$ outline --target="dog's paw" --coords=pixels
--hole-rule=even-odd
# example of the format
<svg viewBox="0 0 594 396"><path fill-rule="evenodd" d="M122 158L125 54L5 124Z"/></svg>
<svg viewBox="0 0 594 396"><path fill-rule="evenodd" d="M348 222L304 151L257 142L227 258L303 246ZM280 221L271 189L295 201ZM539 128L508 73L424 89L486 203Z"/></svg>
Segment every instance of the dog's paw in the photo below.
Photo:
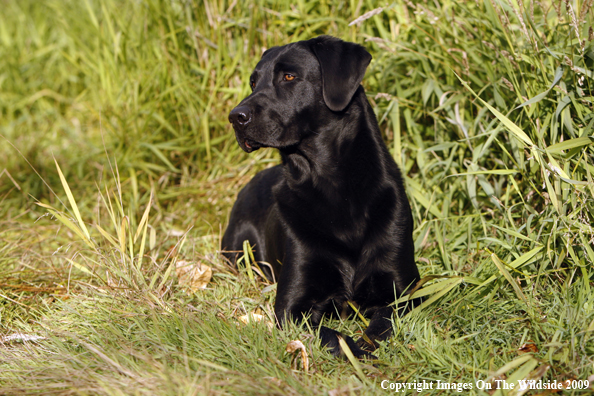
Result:
<svg viewBox="0 0 594 396"><path fill-rule="evenodd" d="M362 348L350 337L328 328L323 325L320 329L320 336L322 340L322 344L328 348L333 356L338 357L347 358L345 353L339 341L339 336L343 339L354 356L358 359L362 359L377 360L378 358L369 351Z"/></svg>
<svg viewBox="0 0 594 396"><path fill-rule="evenodd" d="M342 336L351 352L357 359L362 360L362 359L377 360L378 358L374 355L370 351L363 348L350 337L346 336ZM345 353L339 345L340 350L339 353L343 358L347 358Z"/></svg>
<svg viewBox="0 0 594 396"><path fill-rule="evenodd" d="M372 360L379 360L376 356L366 350L359 348L353 341L354 347L349 346L353 354L357 359L361 360L365 359Z"/></svg>
<svg viewBox="0 0 594 396"><path fill-rule="evenodd" d="M377 343L378 342L367 337L362 337L357 340L356 345L361 349L368 352L372 352L379 348L379 344Z"/></svg>

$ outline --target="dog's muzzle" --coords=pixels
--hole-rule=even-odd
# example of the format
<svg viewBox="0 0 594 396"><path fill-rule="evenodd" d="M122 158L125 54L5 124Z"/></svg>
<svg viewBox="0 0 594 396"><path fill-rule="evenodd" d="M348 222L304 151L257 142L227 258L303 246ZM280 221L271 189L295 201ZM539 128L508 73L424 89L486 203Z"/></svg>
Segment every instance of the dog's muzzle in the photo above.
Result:
<svg viewBox="0 0 594 396"><path fill-rule="evenodd" d="M235 131L238 143L243 150L249 153L261 147L261 144L245 136L245 131L252 120L252 112L248 106L238 106L231 111L229 115L229 120L232 124Z"/></svg>

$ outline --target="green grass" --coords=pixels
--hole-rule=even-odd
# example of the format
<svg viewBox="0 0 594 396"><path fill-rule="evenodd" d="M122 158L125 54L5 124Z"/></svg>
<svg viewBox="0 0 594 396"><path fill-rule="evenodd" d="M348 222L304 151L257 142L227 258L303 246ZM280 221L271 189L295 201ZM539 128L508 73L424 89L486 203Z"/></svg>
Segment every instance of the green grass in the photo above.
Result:
<svg viewBox="0 0 594 396"><path fill-rule="evenodd" d="M0 17L0 341L0 394L333 394L379 394L382 381L472 383L500 379L585 380L594 376L594 146L594 9L591 1L522 2L518 1L435 2L307 1L206 2L5 0ZM388 145L404 173L415 220L415 249L422 276L434 277L426 284L427 304L394 322L395 336L377 351L377 366L331 358L306 325L281 331L264 323L243 325L238 317L255 312L271 318L275 288L254 275L254 267L230 269L216 252L236 192L259 170L279 161L271 149L246 155L238 148L227 120L228 111L248 93L247 78L263 49L328 33L364 44L374 56L364 83ZM212 266L214 275L207 288L187 295L174 270L180 260ZM293 356L285 351L288 341L302 340L311 359L309 372L291 366ZM334 320L329 325L354 336L366 326L362 319ZM383 11L351 27L348 23L379 6ZM17 334L45 337L34 341L5 338ZM421 394L458 393L433 389ZM561 394L584 394L588 391L563 390ZM464 393L487 395L476 388Z"/></svg>

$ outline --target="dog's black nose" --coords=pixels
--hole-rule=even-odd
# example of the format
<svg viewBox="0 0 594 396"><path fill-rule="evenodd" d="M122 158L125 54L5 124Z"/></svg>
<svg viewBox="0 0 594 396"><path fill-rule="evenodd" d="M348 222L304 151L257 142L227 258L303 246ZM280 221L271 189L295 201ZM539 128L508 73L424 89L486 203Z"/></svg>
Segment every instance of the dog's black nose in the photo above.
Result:
<svg viewBox="0 0 594 396"><path fill-rule="evenodd" d="M236 128L242 129L246 127L250 123L252 119L252 114L248 106L238 106L231 111L229 115L229 120L233 125Z"/></svg>

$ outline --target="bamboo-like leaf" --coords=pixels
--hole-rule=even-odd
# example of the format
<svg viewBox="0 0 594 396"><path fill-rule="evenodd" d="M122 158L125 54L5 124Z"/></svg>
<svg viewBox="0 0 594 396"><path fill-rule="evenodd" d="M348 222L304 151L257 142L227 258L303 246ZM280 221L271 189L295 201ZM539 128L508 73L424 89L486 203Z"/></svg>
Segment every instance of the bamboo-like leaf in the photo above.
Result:
<svg viewBox="0 0 594 396"><path fill-rule="evenodd" d="M588 257L591 263L594 263L594 251L591 246L591 242L590 237L586 237L583 232L579 232L580 239L582 240L582 243L588 255ZM591 230L589 231L590 235L591 235Z"/></svg>
<svg viewBox="0 0 594 396"><path fill-rule="evenodd" d="M543 176L549 197L553 206L559 215L561 212L560 204L558 200L556 192L551 183L547 174L548 170L548 167L541 155L537 150L532 150L533 155L536 160L539 164L541 168L542 176Z"/></svg>
<svg viewBox="0 0 594 396"><path fill-rule="evenodd" d="M561 176L559 176L560 179L565 182L572 185L579 186L586 186L590 185L590 183L586 181L578 181L571 179L566 178Z"/></svg>
<svg viewBox="0 0 594 396"><path fill-rule="evenodd" d="M502 389L498 389L494 394L494 396L503 396L508 394L512 394L518 396L523 394L529 389L520 389L518 381L527 379L531 373L538 364L537 360L533 358L531 354L525 354L500 368L497 372L501 376L507 373L517 367L517 370L512 373L507 375L506 382L509 384L514 384L515 388L508 393L503 393Z"/></svg>
<svg viewBox="0 0 594 396"><path fill-rule="evenodd" d="M177 173L181 171L180 170L176 168L159 149L153 145L148 143L142 143L139 145L149 148L170 170Z"/></svg>
<svg viewBox="0 0 594 396"><path fill-rule="evenodd" d="M535 96L529 100L516 107L515 109L518 109L535 103L539 102L547 96L550 91L550 89L548 89L543 92Z"/></svg>
<svg viewBox="0 0 594 396"><path fill-rule="evenodd" d="M517 283L513 278L501 260L497 256L495 253L491 253L491 258L501 273L509 283L510 283L518 297L527 304L528 302L521 289Z"/></svg>
<svg viewBox="0 0 594 396"><path fill-rule="evenodd" d="M583 137L571 139L551 145L546 148L546 152L553 154L557 154L565 150L570 150L574 148L581 147L594 143L594 136L590 136L586 137Z"/></svg>
<svg viewBox="0 0 594 396"><path fill-rule="evenodd" d="M543 172L543 176L544 178L547 191L552 204L558 214L561 214L561 210L560 203L557 197L557 194L550 181L548 176L544 170Z"/></svg>
<svg viewBox="0 0 594 396"><path fill-rule="evenodd" d="M483 174L504 175L510 175L519 173L519 171L511 169L493 169L495 170L474 171L470 172L458 173L447 176L448 177L452 177L468 175L479 175Z"/></svg>
<svg viewBox="0 0 594 396"><path fill-rule="evenodd" d="M138 261L136 268L140 271L142 267L142 262L145 248L146 244L146 240L148 227L148 217L153 197L153 191L151 191L148 204L146 209L143 215L141 222L139 226L139 230L143 229L142 233L141 244L139 252ZM140 274L143 282L145 282L144 277ZM138 236L138 231L137 234Z"/></svg>
<svg viewBox="0 0 594 396"><path fill-rule="evenodd" d="M556 121L557 120L559 116L568 105L571 104L571 97L568 95L566 95L558 102L554 117Z"/></svg>
<svg viewBox="0 0 594 396"><path fill-rule="evenodd" d="M144 229L145 234L146 233L146 229L148 222L148 218L150 210L152 203L153 196L153 192L151 191L147 205L140 222L136 233L134 237L134 243L136 242L140 234Z"/></svg>
<svg viewBox="0 0 594 396"><path fill-rule="evenodd" d="M248 277L251 282L255 282L255 279L251 265L251 262L255 262L251 246L250 245L248 240L243 241L244 262Z"/></svg>
<svg viewBox="0 0 594 396"><path fill-rule="evenodd" d="M98 22L93 9L92 8L89 0L85 0L85 4L90 18L92 23L95 28L98 28Z"/></svg>
<svg viewBox="0 0 594 396"><path fill-rule="evenodd" d="M534 241L530 238L515 231L508 228L505 228L492 223L489 224L489 225L502 231L504 234L513 236L524 240L533 242Z"/></svg>
<svg viewBox="0 0 594 396"><path fill-rule="evenodd" d="M400 113L399 104L397 100L393 100L390 106L392 107L390 111L390 120L393 130L393 142L394 158L397 164L400 166L402 165L402 141L400 125Z"/></svg>
<svg viewBox="0 0 594 396"><path fill-rule="evenodd" d="M553 88L561 79L563 75L564 71L563 67L559 66L556 70L554 78L552 83L549 88L545 91L535 96L529 100L516 107L516 109L524 107L538 102L545 98L548 94Z"/></svg>
<svg viewBox="0 0 594 396"><path fill-rule="evenodd" d="M452 142L444 142L446 143L441 143L430 147L423 150L425 152L434 152L450 150L451 148L458 147L460 143Z"/></svg>
<svg viewBox="0 0 594 396"><path fill-rule="evenodd" d="M120 225L118 232L118 236L120 247L120 251L123 256L126 252L126 227L128 222L128 218L124 216L121 220Z"/></svg>
<svg viewBox="0 0 594 396"><path fill-rule="evenodd" d="M116 239L104 230L101 226L97 225L96 226L96 227L98 230L108 241L110 243L117 249L121 248L120 247Z"/></svg>
<svg viewBox="0 0 594 396"><path fill-rule="evenodd" d="M57 218L58 220L72 231L90 247L90 248L95 249L96 247L82 232L82 230L73 223L64 213L57 210L51 206L43 203L37 202L37 205L45 208L49 211L51 215Z"/></svg>
<svg viewBox="0 0 594 396"><path fill-rule="evenodd" d="M463 282L463 277L453 278L451 282L443 281L437 283L441 286L440 290L421 304L413 309L413 312L417 312L421 310L430 305L442 297L455 287Z"/></svg>
<svg viewBox="0 0 594 396"><path fill-rule="evenodd" d="M520 366L512 374L507 376L506 382L509 384L514 384L515 388L508 393L503 393L502 389L499 389L492 395L497 396L509 395L520 396L531 390L528 386L524 389L520 387L520 381L530 379L530 374L538 365L538 360L533 358L529 359ZM507 370L508 372L511 370Z"/></svg>
<svg viewBox="0 0 594 396"><path fill-rule="evenodd" d="M92 272L84 266L78 263L67 257L64 258L75 267L80 270L92 276L98 276Z"/></svg>
<svg viewBox="0 0 594 396"><path fill-rule="evenodd" d="M100 197L104 204L103 206L105 207L108 212L112 225L117 232L118 226L118 222L117 222L115 214L111 200L109 192L107 189L107 186L105 186L105 197L102 193L100 188L98 188L98 190Z"/></svg>
<svg viewBox="0 0 594 396"><path fill-rule="evenodd" d="M456 74L456 75L461 82L463 86L467 89L484 105L494 114L497 119L501 122L522 142L529 147L533 146L534 144L527 134L507 117L477 95L468 84L468 83L463 80Z"/></svg>
<svg viewBox="0 0 594 396"><path fill-rule="evenodd" d="M511 263L510 262L509 267L516 268L521 266L526 263L530 262L545 246L539 246L526 253L519 257ZM496 275L492 275L486 280L482 283L472 292L473 294L483 287L490 283L496 279L497 279Z"/></svg>
<svg viewBox="0 0 594 396"><path fill-rule="evenodd" d="M152 250L155 248L156 244L156 232L154 227L150 227L149 238L149 249Z"/></svg>
<svg viewBox="0 0 594 396"><path fill-rule="evenodd" d="M531 354L524 354L506 364L500 368L494 373L489 377L489 379L493 378L498 377L517 367L518 367L527 362L534 359Z"/></svg>
<svg viewBox="0 0 594 396"><path fill-rule="evenodd" d="M351 309L356 313L359 318L364 324L367 328L369 325L369 321L363 316L358 308L350 301L347 302Z"/></svg>
<svg viewBox="0 0 594 396"><path fill-rule="evenodd" d="M421 191L420 186L415 182L406 178L409 195L410 193L414 199L425 208L432 214L437 218L441 218L441 214L437 208L427 199L426 194Z"/></svg>
<svg viewBox="0 0 594 396"><path fill-rule="evenodd" d="M566 179L570 179L570 177L563 169L556 159L553 157L547 152L546 154L550 164L549 166L553 172L557 175Z"/></svg>
<svg viewBox="0 0 594 396"><path fill-rule="evenodd" d="M526 378L534 368L538 365L538 361L534 358L528 360L519 367L512 375L508 376L507 381L511 383L517 384L518 380L526 379Z"/></svg>
<svg viewBox="0 0 594 396"><path fill-rule="evenodd" d="M127 235L128 237L128 249L130 260L131 265L134 261L134 249L133 232L131 228L131 224L130 217L125 217L128 222L128 225L129 231ZM136 267L131 266L134 268Z"/></svg>
<svg viewBox="0 0 594 396"><path fill-rule="evenodd" d="M415 298L423 297L434 294L455 283L459 283L460 277L454 276L456 277L447 277L444 279L431 284L431 285L421 288L415 291L411 294L407 294L402 296L395 301L395 304L403 303Z"/></svg>
<svg viewBox="0 0 594 396"><path fill-rule="evenodd" d="M66 193L71 206L73 210L79 226L86 238L90 241L90 235L82 218L75 200L73 195L65 178L58 164L57 160L54 159L55 163L61 182Z"/></svg>
<svg viewBox="0 0 594 396"><path fill-rule="evenodd" d="M358 361L348 346L345 340L339 335L337 335L340 347L355 370L357 374L362 381L366 382L366 378Z"/></svg>

